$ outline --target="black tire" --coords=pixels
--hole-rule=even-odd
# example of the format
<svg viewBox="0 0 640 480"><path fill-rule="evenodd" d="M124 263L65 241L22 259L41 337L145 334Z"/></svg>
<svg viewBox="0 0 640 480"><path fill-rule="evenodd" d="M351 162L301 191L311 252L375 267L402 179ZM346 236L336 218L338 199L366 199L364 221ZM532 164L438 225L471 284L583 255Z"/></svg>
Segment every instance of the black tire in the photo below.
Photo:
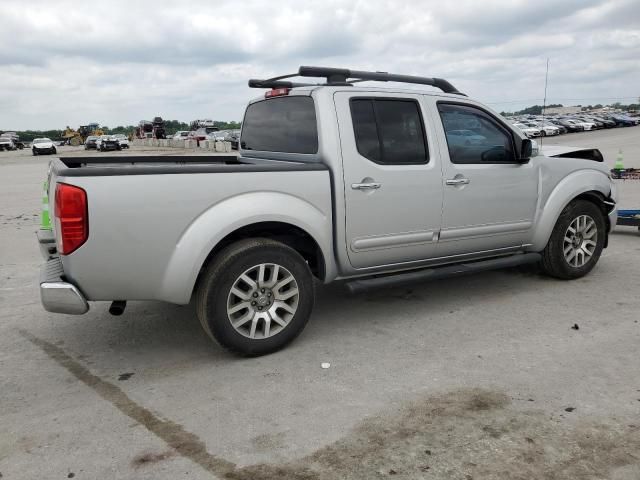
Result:
<svg viewBox="0 0 640 480"><path fill-rule="evenodd" d="M33 156L37 156L38 154L36 150L37 149L32 149L32 152Z"/></svg>
<svg viewBox="0 0 640 480"><path fill-rule="evenodd" d="M574 200L563 210L555 225L550 238L542 254L541 268L546 274L559 279L572 279L579 278L589 273L597 263L602 251L607 233L605 218L601 209L593 203L585 200ZM592 255L583 266L576 267L571 265L566 259L563 251L565 235L570 224L581 215L587 215L594 221L597 229L596 245Z"/></svg>
<svg viewBox="0 0 640 480"><path fill-rule="evenodd" d="M57 149L54 147L52 151L52 154L57 154Z"/></svg>
<svg viewBox="0 0 640 480"><path fill-rule="evenodd" d="M541 135L542 137L546 137L546 132L543 130L541 130Z"/></svg>
<svg viewBox="0 0 640 480"><path fill-rule="evenodd" d="M239 241L223 249L207 267L200 280L196 295L196 311L203 328L209 336L231 352L245 356L257 356L272 353L282 348L294 340L306 326L314 305L314 286L311 272L304 258L297 252L285 244L265 238L253 238ZM253 266L273 263L285 268L294 277L299 293L296 311L286 325L277 333L266 338L250 338L239 333L233 326L227 312L227 303L231 289L242 274Z"/></svg>

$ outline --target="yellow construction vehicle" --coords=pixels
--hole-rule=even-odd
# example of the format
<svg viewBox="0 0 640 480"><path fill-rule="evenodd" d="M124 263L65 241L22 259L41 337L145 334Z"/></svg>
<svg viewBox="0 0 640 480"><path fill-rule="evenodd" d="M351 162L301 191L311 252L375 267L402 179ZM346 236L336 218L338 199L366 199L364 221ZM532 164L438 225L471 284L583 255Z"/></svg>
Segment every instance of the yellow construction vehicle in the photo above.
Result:
<svg viewBox="0 0 640 480"><path fill-rule="evenodd" d="M67 126L63 134L63 138L64 138L67 144L75 146L80 145L85 143L87 137L92 136L99 136L104 135L104 131L99 127L99 124L95 123L91 123L84 126L80 126L78 130L74 130Z"/></svg>
<svg viewBox="0 0 640 480"><path fill-rule="evenodd" d="M62 136L66 143L70 145L76 146L80 145L83 141L79 132L67 126L64 131Z"/></svg>

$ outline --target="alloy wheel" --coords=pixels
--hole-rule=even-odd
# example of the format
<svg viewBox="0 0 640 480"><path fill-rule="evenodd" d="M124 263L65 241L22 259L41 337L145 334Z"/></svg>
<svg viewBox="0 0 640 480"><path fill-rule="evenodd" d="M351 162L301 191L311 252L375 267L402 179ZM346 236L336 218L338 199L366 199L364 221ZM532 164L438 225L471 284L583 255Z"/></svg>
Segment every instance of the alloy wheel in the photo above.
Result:
<svg viewBox="0 0 640 480"><path fill-rule="evenodd" d="M571 267L578 268L584 266L592 257L596 249L598 231L595 221L588 215L580 215L572 221L565 232L563 243L563 248L564 258Z"/></svg>
<svg viewBox="0 0 640 480"><path fill-rule="evenodd" d="M272 263L263 263L249 268L236 279L231 288L227 301L227 315L234 329L243 336L253 339L263 339L271 337L285 329L297 311L300 296L297 281L289 270L280 265Z"/></svg>

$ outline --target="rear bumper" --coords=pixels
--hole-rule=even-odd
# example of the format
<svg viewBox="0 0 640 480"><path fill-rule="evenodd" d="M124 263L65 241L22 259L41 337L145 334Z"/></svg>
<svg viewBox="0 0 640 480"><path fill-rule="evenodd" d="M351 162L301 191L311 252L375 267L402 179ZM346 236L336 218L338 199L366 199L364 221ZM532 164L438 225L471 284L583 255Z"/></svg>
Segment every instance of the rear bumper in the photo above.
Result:
<svg viewBox="0 0 640 480"><path fill-rule="evenodd" d="M89 309L88 302L80 290L74 285L64 280L64 271L60 257L56 255L55 240L51 230L39 230L37 234L40 250L46 262L41 266L40 275L40 292L41 302L45 310L53 313L76 314L85 314Z"/></svg>
<svg viewBox="0 0 640 480"><path fill-rule="evenodd" d="M64 273L61 261L59 257L54 257L42 265L40 275L40 290L41 302L45 310L54 313L74 314L77 315L86 313L90 308L86 299L76 286L63 280Z"/></svg>
<svg viewBox="0 0 640 480"><path fill-rule="evenodd" d="M39 229L36 233L40 249L40 253L45 260L48 260L53 257L56 253L56 249L55 238L51 229Z"/></svg>

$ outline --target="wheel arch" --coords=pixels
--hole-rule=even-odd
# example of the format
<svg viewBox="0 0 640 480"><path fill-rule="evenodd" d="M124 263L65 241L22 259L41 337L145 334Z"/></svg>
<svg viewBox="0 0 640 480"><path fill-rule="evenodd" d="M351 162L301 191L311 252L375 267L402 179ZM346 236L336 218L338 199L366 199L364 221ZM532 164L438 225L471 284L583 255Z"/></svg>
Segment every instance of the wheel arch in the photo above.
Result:
<svg viewBox="0 0 640 480"><path fill-rule="evenodd" d="M614 207L604 202L610 198L611 192L608 180L603 182L606 177L604 173L596 170L580 171L560 181L550 195L539 213L531 245L527 250L539 252L544 249L551 236L554 227L562 211L572 202L579 199L588 201L599 207L602 211L605 219L607 233L611 228L609 214ZM605 248L608 243L608 234L605 238Z"/></svg>
<svg viewBox="0 0 640 480"><path fill-rule="evenodd" d="M207 267L217 256L226 247L241 240L249 238L265 238L278 241L292 248L304 258L314 276L323 282L326 277L327 271L326 259L321 247L314 237L303 229L293 224L281 221L264 221L248 224L233 231L219 241L208 254L199 271L193 290L197 289L203 274Z"/></svg>
<svg viewBox="0 0 640 480"><path fill-rule="evenodd" d="M193 219L178 239L176 245L166 265L156 299L184 305L189 302L202 271L221 249L240 239L261 237L280 241L295 249L307 260L314 275L323 281L330 281L338 274L333 254L332 218L304 199L280 192L251 192L226 199L212 206Z"/></svg>

